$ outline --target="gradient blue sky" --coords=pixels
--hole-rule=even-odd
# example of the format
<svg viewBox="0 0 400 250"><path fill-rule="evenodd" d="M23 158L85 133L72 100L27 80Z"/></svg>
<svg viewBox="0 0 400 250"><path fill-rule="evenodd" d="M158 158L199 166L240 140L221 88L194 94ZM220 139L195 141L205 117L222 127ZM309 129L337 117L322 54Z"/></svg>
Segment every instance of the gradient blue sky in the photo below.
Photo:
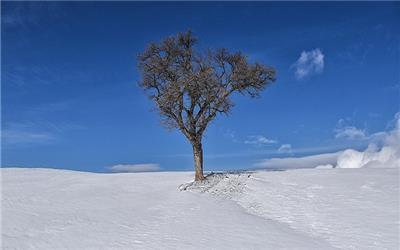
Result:
<svg viewBox="0 0 400 250"><path fill-rule="evenodd" d="M400 2L261 2L245 3L233 2L181 3L98 2L2 2L1 18L2 32L2 101L2 166L47 167L102 172L116 164L130 164L149 163L159 164L163 170L192 170L191 147L178 131L169 132L161 126L157 113L151 111L153 105L137 86L138 76L136 57L149 43L191 28L200 40L199 49L225 47L232 51L241 51L248 55L250 60L273 66L278 70L277 81L257 99L235 96L236 105L229 117L219 117L209 128L204 139L205 170L238 169L250 168L263 158L297 156L336 151L349 147L361 149L367 145L367 138L371 134L388 129L388 123L399 110Z"/></svg>

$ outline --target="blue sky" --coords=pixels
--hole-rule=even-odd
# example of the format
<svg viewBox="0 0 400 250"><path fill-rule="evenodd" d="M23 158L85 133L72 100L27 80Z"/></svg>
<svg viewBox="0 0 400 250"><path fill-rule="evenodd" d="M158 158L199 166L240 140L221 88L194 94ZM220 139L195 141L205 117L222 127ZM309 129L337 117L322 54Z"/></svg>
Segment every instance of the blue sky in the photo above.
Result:
<svg viewBox="0 0 400 250"><path fill-rule="evenodd" d="M156 41L190 28L199 39L199 49L225 47L232 51L243 51L251 60L275 67L278 73L276 82L257 99L234 96L235 106L230 116L217 118L207 131L204 140L205 170L238 169L252 168L262 159L274 157L300 156L337 151L349 147L360 149L367 147L369 135L390 129L390 122L399 110L400 62L400 4L395 2L305 2L255 2L251 3L205 2L158 3L152 2L2 2L2 66L1 70L2 94L2 166L48 167L101 172L116 164L152 164L164 170L192 170L191 146L177 130L169 132L161 126L157 113L151 111L153 104L137 86L139 77L136 58L149 42Z"/></svg>

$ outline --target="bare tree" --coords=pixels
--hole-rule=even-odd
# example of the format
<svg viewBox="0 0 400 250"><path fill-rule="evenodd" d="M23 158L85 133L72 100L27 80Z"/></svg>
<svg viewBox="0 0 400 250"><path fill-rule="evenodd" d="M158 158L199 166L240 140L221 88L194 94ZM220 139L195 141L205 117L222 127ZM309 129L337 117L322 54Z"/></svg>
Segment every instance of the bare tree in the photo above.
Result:
<svg viewBox="0 0 400 250"><path fill-rule="evenodd" d="M193 49L198 40L189 32L181 33L174 37L169 37L160 43L151 43L143 54L139 55L139 67L142 77L139 85L146 90L150 98L155 101L157 107L163 118L164 124L169 128L178 128L190 142L193 149L195 168L195 181L204 180L203 169L203 160L202 137L209 123L219 114L227 114L234 105L230 97L235 92L255 98L267 85L275 80L275 69L256 63L249 63L246 57L240 53L229 53L226 49L208 50L203 53L198 53Z"/></svg>

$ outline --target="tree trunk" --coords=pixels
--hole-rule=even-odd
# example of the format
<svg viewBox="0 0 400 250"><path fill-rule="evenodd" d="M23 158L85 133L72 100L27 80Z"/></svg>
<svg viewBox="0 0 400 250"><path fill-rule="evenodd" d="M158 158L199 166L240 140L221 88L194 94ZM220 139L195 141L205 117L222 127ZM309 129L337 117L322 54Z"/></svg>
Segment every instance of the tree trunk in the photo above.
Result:
<svg viewBox="0 0 400 250"><path fill-rule="evenodd" d="M194 142L192 143L193 149L194 158L195 168L195 181L200 181L205 179L203 173L203 153L202 146L201 142Z"/></svg>

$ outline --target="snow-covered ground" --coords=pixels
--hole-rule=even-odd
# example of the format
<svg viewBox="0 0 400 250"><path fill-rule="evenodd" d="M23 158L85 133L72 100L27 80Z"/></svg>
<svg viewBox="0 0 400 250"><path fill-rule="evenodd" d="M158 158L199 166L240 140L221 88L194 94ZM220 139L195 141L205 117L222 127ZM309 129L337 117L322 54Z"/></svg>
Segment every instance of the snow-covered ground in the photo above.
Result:
<svg viewBox="0 0 400 250"><path fill-rule="evenodd" d="M301 169L285 171L260 171L249 174L216 175L208 184L201 186L190 186L186 189L208 193L220 197L235 201L250 213L269 220L278 221L296 230L328 241L332 246L342 249L399 249L399 208L399 169L393 168L389 169Z"/></svg>
<svg viewBox="0 0 400 250"><path fill-rule="evenodd" d="M190 185L193 173L188 172L135 173L127 174L96 174L62 170L5 168L1 169L2 179L2 249L9 249L399 249L399 169L309 169L282 171L261 171L237 174L217 174L210 177L208 182L201 185Z"/></svg>

